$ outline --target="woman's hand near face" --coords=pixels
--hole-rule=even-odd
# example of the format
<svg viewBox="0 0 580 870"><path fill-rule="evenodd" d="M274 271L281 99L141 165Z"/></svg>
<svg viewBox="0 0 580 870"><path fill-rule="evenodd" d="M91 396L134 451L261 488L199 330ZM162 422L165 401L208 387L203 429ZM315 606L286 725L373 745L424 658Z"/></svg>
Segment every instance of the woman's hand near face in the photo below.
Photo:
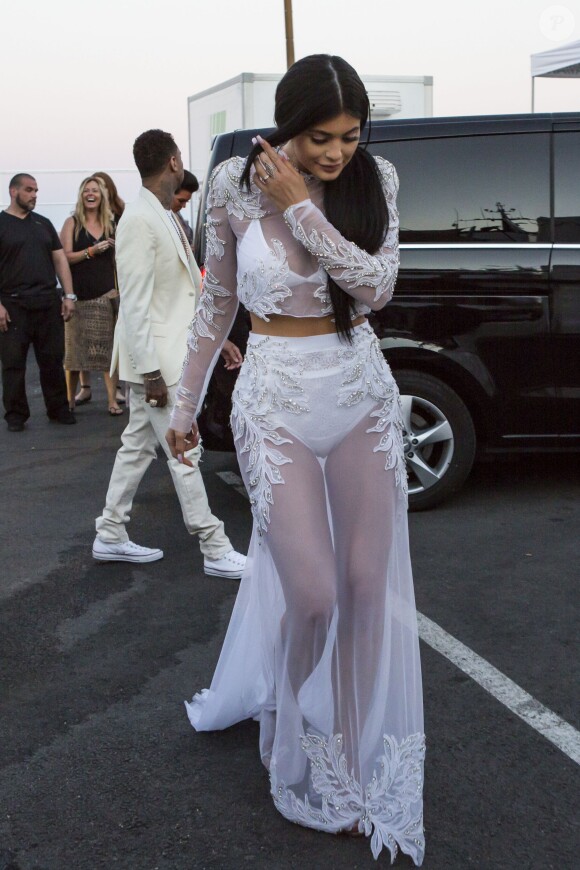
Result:
<svg viewBox="0 0 580 870"><path fill-rule="evenodd" d="M309 194L304 179L282 152L279 153L267 142L258 135L257 140L264 151L254 161L255 173L253 177L253 182L281 211L285 211L288 207L309 198Z"/></svg>

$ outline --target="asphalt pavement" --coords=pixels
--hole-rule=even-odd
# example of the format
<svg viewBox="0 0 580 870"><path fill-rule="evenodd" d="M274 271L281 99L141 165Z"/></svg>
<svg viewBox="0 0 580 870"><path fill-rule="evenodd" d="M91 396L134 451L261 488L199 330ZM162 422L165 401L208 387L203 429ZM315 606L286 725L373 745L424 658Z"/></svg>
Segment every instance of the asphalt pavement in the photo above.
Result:
<svg viewBox="0 0 580 870"><path fill-rule="evenodd" d="M249 721L224 732L197 734L188 723L182 701L209 683L237 591L237 582L205 577L199 547L185 530L164 458L153 463L138 494L129 531L136 543L164 548L165 559L151 564L96 563L91 555L95 516L100 512L125 416L109 418L102 384L96 376L93 402L78 410L78 426L53 425L45 417L33 363L28 384L33 415L24 433L8 433L0 420L1 566L0 605L0 870L232 870L244 867L284 870L361 870L390 864L385 852L375 864L366 840L318 833L288 823L274 809L259 756L257 724ZM418 610L572 726L580 730L578 632L578 465L573 457L528 456L479 464L459 497L433 511L409 516ZM425 796L426 870L517 868L575 870L580 864L578 813L579 765L431 646L422 642L427 745ZM238 472L234 455L207 451L202 469L211 504L237 549L245 550L252 528L247 500L218 475ZM395 866L413 866L403 855Z"/></svg>

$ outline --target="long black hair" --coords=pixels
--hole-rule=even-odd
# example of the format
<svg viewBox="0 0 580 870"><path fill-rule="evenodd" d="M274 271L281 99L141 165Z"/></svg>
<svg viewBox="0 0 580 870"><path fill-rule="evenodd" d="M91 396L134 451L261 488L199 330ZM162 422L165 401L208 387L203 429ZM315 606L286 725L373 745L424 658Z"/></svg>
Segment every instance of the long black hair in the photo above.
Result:
<svg viewBox="0 0 580 870"><path fill-rule="evenodd" d="M370 105L364 85L356 71L343 59L337 56L318 54L299 59L287 72L277 86L275 97L275 122L278 129L267 139L273 147L284 144L305 131L345 113L360 120L361 130L368 121L370 134ZM326 217L347 239L373 255L382 244L388 230L388 211L380 174L375 161L366 149L368 138L366 143L358 146L352 158L336 179L324 183L324 206ZM350 340L355 300L341 289L329 275L328 286L337 332ZM249 154L240 183L249 189L252 164L262 149L257 144Z"/></svg>

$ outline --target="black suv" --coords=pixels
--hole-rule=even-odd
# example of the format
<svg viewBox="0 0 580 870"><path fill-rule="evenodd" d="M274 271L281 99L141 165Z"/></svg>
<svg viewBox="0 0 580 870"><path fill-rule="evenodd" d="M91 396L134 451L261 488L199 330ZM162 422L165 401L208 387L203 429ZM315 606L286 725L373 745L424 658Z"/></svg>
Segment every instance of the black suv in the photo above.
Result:
<svg viewBox="0 0 580 870"><path fill-rule="evenodd" d="M393 301L369 318L399 385L403 400L411 510L430 508L459 489L468 475L477 452L577 450L580 444L580 389L578 339L580 328L580 113L568 114L435 118L377 122L372 125L369 150L393 162L401 179L399 193L401 265ZM201 427L214 446L225 446L214 439L217 431L226 441L231 384L219 373L209 393ZM233 155L247 155L256 129L219 135L214 142L199 213L203 214L208 179L214 166ZM238 317L233 338L243 345L244 311ZM199 220L197 240L197 257L203 257L203 222Z"/></svg>

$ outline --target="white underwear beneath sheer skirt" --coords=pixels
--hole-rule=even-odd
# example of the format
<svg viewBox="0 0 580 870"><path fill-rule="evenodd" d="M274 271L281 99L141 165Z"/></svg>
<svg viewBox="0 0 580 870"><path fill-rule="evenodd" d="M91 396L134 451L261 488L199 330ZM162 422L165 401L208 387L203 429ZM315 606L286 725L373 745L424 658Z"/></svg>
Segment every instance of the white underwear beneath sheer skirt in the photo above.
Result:
<svg viewBox="0 0 580 870"><path fill-rule="evenodd" d="M196 695L186 709L196 730L222 729L251 716L260 721L260 752L269 771L274 804L285 817L302 825L334 833L356 827L370 837L375 858L386 845L394 858L399 847L420 866L424 852L422 809L424 742L420 663L407 529L403 428L397 387L369 325L356 326L352 344L340 340L336 334L289 339L250 334L246 357L235 388L232 423L241 471L250 497L255 524L247 564L211 688Z"/></svg>

